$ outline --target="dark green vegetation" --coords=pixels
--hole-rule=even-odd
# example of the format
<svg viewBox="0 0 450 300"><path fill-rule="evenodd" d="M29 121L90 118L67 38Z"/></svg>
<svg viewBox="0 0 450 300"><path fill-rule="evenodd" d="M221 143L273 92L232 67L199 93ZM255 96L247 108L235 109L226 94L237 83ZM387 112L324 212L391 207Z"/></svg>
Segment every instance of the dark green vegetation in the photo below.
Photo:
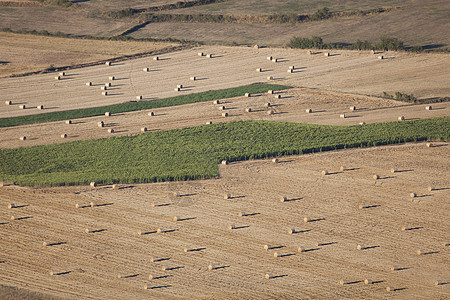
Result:
<svg viewBox="0 0 450 300"><path fill-rule="evenodd" d="M235 161L316 152L355 147L365 147L425 140L449 140L450 132L450 117L352 126L327 126L265 121L245 121L225 123L136 135L49 145L4 150L0 150L0 180L11 182L21 185L48 186L87 184L92 181L100 183L136 183L211 178L219 175L218 166L221 160Z"/></svg>
<svg viewBox="0 0 450 300"><path fill-rule="evenodd" d="M246 93L263 93L272 90L276 91L291 88L286 86L271 84L253 84L250 85L226 89L179 96L169 98L138 102L129 102L100 107L89 108L55 112L24 116L5 118L0 118L0 127L7 127L38 123L90 117L104 115L105 111L113 114L127 112L173 106L207 101L219 99L225 99L244 95Z"/></svg>
<svg viewBox="0 0 450 300"><path fill-rule="evenodd" d="M408 102L410 103L414 103L418 100L417 99L413 94L409 94L398 92L395 93L395 98L394 95L391 95L385 92L384 91L382 96L383 98L394 99L400 101Z"/></svg>
<svg viewBox="0 0 450 300"><path fill-rule="evenodd" d="M405 48L404 43L396 38L385 36L381 37L379 41L375 43L371 43L366 41L357 40L354 44L348 43L324 43L322 37L314 36L310 38L293 37L290 41L287 46L292 48L311 49L309 48L324 49L339 49L362 50L381 50L386 51L391 50L396 51L403 50L407 50L417 52L423 51L422 47L413 47Z"/></svg>

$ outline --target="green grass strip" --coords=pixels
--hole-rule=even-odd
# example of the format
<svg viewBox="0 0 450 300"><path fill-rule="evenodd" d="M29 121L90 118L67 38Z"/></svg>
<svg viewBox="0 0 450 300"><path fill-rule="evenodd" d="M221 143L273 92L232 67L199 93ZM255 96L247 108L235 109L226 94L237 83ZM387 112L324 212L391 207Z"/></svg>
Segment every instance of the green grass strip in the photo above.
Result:
<svg viewBox="0 0 450 300"><path fill-rule="evenodd" d="M242 121L217 124L181 129L94 140L0 150L0 180L22 185L37 186L51 186L87 184L92 181L105 184L120 183L138 183L211 178L219 175L218 165L222 159L234 161L316 152L355 147L365 147L425 140L449 140L450 130L450 117L409 121L350 126L329 126L267 121Z"/></svg>
<svg viewBox="0 0 450 300"><path fill-rule="evenodd" d="M271 84L252 84L246 86L198 93L148 101L143 101L139 102L135 101L99 107L72 110L52 112L33 115L5 118L0 118L0 127L9 127L29 124L40 123L64 120L90 117L104 115L105 112L111 112L112 114L150 109L180 105L213 100L230 98L244 95L246 93L263 93L269 90L277 91L292 88L289 86Z"/></svg>

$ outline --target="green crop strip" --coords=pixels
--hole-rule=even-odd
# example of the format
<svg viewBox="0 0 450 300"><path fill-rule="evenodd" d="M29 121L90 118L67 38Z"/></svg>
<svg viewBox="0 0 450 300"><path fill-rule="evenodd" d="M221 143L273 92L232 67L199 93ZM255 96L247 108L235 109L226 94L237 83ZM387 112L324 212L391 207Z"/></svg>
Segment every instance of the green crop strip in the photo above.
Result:
<svg viewBox="0 0 450 300"><path fill-rule="evenodd" d="M4 118L0 118L0 127L8 127L29 124L40 123L81 118L104 115L105 112L111 112L112 114L150 109L180 105L213 100L230 98L244 95L246 93L263 93L272 90L277 91L292 88L288 86L270 84L254 84L250 85L233 88L204 92L167 98L148 101L137 102L135 101L99 107L71 110L16 117Z"/></svg>
<svg viewBox="0 0 450 300"><path fill-rule="evenodd" d="M180 180L212 178L219 175L218 166L221 160L235 161L316 152L355 147L365 147L425 140L448 140L450 135L450 117L352 126L330 126L264 121L241 121L135 135L48 145L0 150L0 180L22 185L37 186L51 186L87 184L92 181L105 184L120 183L139 183Z"/></svg>

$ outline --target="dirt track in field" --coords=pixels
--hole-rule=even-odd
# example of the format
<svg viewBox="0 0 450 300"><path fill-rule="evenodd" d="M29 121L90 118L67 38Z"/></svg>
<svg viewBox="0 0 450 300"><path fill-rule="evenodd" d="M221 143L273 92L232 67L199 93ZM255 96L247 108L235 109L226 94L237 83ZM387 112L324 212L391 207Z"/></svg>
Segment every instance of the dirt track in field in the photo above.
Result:
<svg viewBox="0 0 450 300"><path fill-rule="evenodd" d="M424 143L395 146L358 149L282 158L280 163L274 164L267 160L239 162L220 167L221 178L212 180L135 185L122 185L118 191L106 185L93 189L86 187L35 189L7 186L0 189L1 265L0 282L50 294L75 298L141 299L156 298L258 298L265 297L301 298L442 299L450 297L450 284L435 286L434 280L450 281L448 269L449 249L441 243L449 241L449 146L445 142L428 149ZM88 227L100 231L88 234L83 231ZM270 272L277 278L268 280L263 277ZM390 265L398 265L403 270L391 271ZM328 169L332 175L321 176L322 169ZM9 202L15 203L19 208L7 209ZM363 209L357 208L361 202L372 207ZM353 283L342 286L338 283L342 279ZM374 284L365 286L364 279L372 279ZM387 293L386 286L392 286L397 291ZM364 244L368 249L357 250L357 244ZM339 172L340 165L345 165L350 170ZM279 196L286 196L289 201L280 203ZM154 233L158 228L166 229L165 234ZM299 245L310 251L297 253ZM214 264L218 269L208 271L208 264ZM278 248L264 250L266 243ZM162 260L157 262L150 262L152 255ZM234 224L238 228L230 231L227 224ZM183 221L173 222L173 216L179 216ZM297 233L288 234L290 227L296 228ZM46 247L41 244L45 241L56 244ZM373 174L380 174L381 180L372 179ZM304 223L304 216L316 221ZM391 174L391 167L396 167L399 172ZM230 193L231 199L224 200L223 195ZM96 202L99 206L89 207L90 201ZM247 216L237 216L240 211L247 212ZM184 252L184 247L191 247L194 251ZM280 252L282 257L274 258L274 252ZM417 255L419 248L428 254ZM401 231L403 225L414 229ZM51 277L50 270L61 273ZM152 201L157 201L160 206L152 207ZM83 204L84 208L75 208L76 203ZM427 191L429 185L435 186L435 190ZM412 192L418 193L416 198L409 197ZM12 214L22 219L10 220ZM160 278L148 280L150 274ZM172 196L177 190L182 197ZM172 269L163 271L162 264ZM144 283L153 289L144 290ZM317 241L324 242L322 246L316 246ZM127 278L117 278L121 272ZM146 233L138 236L138 229Z"/></svg>

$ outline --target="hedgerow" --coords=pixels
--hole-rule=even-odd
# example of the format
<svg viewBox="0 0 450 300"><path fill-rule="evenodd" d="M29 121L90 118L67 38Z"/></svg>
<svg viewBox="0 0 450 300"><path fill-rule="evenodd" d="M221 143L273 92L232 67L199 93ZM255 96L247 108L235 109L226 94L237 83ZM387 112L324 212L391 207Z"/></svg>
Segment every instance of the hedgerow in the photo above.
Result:
<svg viewBox="0 0 450 300"><path fill-rule="evenodd" d="M80 185L93 181L104 184L121 183L138 183L211 178L219 176L218 165L221 160L235 161L265 158L284 155L290 155L358 147L366 147L426 140L449 140L450 130L450 117L409 121L350 126L331 126L265 121L242 121L217 124L181 129L148 133L132 136L126 136L84 141L1 150L0 155L0 180L22 185L39 186Z"/></svg>

